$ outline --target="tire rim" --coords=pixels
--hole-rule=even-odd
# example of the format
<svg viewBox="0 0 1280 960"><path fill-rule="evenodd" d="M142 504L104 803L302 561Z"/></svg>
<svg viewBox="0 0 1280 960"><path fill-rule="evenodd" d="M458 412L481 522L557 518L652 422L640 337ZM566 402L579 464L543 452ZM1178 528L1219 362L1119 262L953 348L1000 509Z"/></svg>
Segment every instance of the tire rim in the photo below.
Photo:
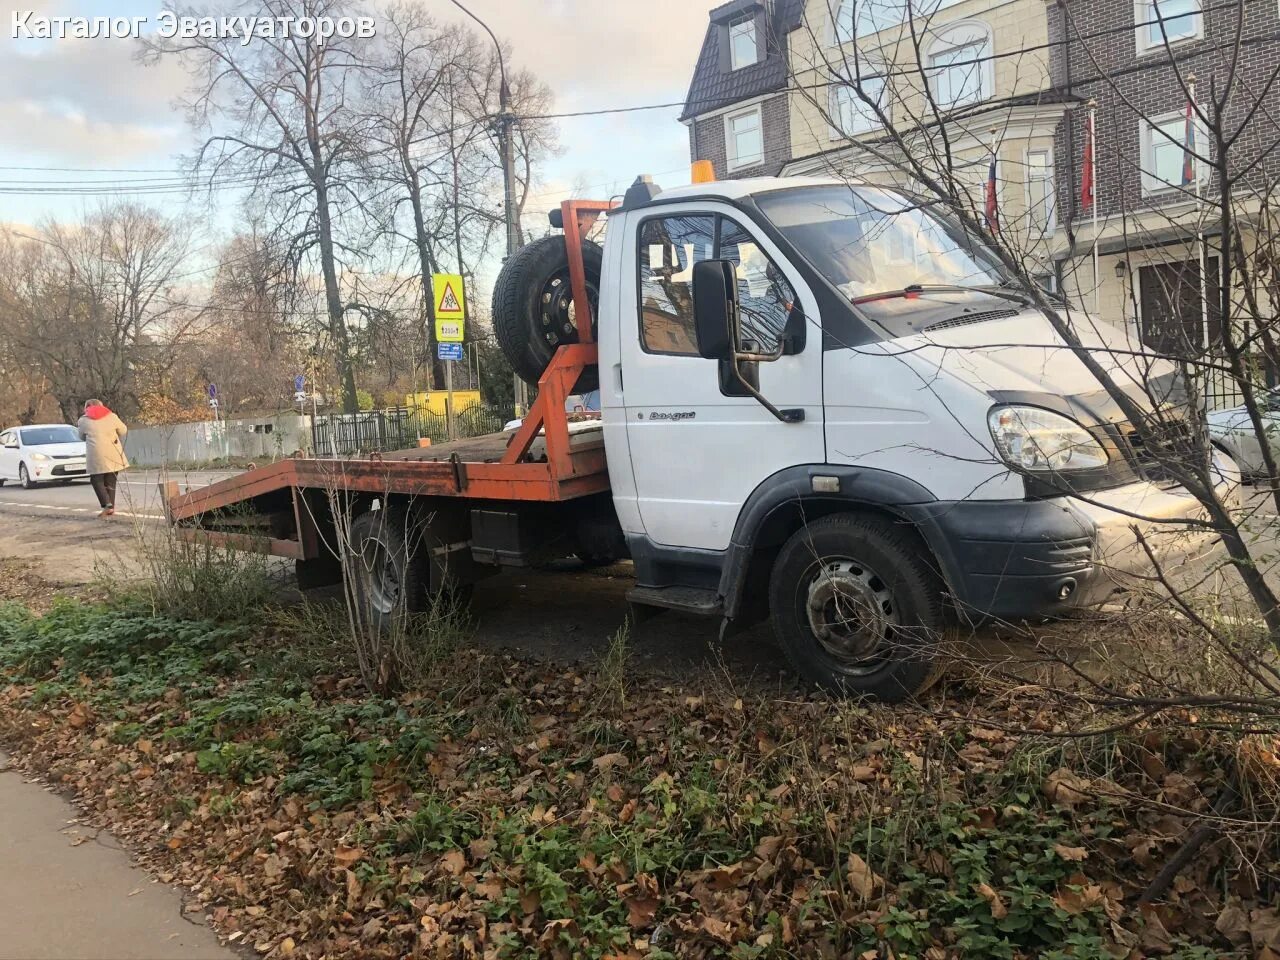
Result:
<svg viewBox="0 0 1280 960"><path fill-rule="evenodd" d="M576 320L576 314L569 275L567 267L551 277L544 286L541 294L539 319L544 340L554 349L564 344L579 342ZM592 328L594 337L596 330L596 320L598 313L598 287L588 280L586 284L588 301L592 309Z"/></svg>
<svg viewBox="0 0 1280 960"><path fill-rule="evenodd" d="M809 626L822 648L848 674L863 675L873 672L882 665L884 653L899 622L891 591L883 579L866 564L851 558L829 558L821 561L810 579L806 593L806 610Z"/></svg>
<svg viewBox="0 0 1280 960"><path fill-rule="evenodd" d="M399 604L402 593L402 585L399 572L390 552L379 539L372 537L364 542L361 551L361 556L363 563L363 578L366 588L366 594L372 612L384 615L392 613Z"/></svg>

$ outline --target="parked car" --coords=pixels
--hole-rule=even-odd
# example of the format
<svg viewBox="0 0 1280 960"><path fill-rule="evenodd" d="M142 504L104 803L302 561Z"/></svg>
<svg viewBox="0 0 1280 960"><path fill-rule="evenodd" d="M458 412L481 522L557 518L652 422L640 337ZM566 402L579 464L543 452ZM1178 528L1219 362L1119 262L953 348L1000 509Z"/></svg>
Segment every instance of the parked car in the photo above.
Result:
<svg viewBox="0 0 1280 960"><path fill-rule="evenodd" d="M1266 472L1260 442L1244 405L1233 408L1210 412L1206 418L1211 441L1235 460L1243 476L1251 478ZM1280 457L1280 388L1275 388L1259 397L1259 411L1262 416L1265 434L1274 457Z"/></svg>
<svg viewBox="0 0 1280 960"><path fill-rule="evenodd" d="M55 481L67 483L79 478L87 479L85 443L81 440L75 427L64 424L45 424L9 428L0 435L0 486L10 480L19 481L25 489L31 489L41 483Z"/></svg>

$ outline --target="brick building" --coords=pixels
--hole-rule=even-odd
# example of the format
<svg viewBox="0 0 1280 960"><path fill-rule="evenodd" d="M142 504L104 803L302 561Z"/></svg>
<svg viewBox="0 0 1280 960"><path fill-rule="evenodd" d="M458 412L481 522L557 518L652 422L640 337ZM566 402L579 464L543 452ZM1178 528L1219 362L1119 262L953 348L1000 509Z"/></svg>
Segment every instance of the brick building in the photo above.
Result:
<svg viewBox="0 0 1280 960"><path fill-rule="evenodd" d="M1195 76L1197 105L1206 110L1234 67L1237 81L1223 118L1229 128L1243 126L1243 134L1227 156L1230 170L1242 171L1254 164L1240 202L1248 245L1249 190L1268 193L1280 177L1280 89L1268 86L1280 51L1280 10L1273 0L1248 0L1239 6L1198 0L1053 0L1046 6L1053 82L1080 102L1057 132L1056 153L1073 161L1059 166L1058 191L1063 212L1054 252L1065 291L1106 318L1131 323L1151 347L1165 351L1194 353L1212 344L1218 324L1217 225L1210 207L1219 187L1209 164L1190 158L1185 148L1190 77ZM1081 182L1090 100L1096 101L1097 216L1083 205ZM1213 149L1203 121L1193 122L1195 153L1212 158ZM1198 234L1206 236L1206 274L1202 288ZM1244 123L1262 93L1265 109ZM1093 251L1096 237L1099 285L1094 284ZM1184 163L1190 161L1193 174L1184 185Z"/></svg>
<svg viewBox="0 0 1280 960"><path fill-rule="evenodd" d="M787 90L788 86L787 37L799 24L804 0L733 0L710 11L709 23L680 120L689 130L691 159L712 161L718 178L776 175L790 158L790 117Z"/></svg>

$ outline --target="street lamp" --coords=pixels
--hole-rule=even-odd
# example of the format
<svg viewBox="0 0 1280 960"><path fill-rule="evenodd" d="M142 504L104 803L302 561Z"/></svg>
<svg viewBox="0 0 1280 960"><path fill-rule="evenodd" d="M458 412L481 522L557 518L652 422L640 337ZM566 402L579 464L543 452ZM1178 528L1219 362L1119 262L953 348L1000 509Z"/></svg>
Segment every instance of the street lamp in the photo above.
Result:
<svg viewBox="0 0 1280 960"><path fill-rule="evenodd" d="M500 71L499 112L494 118L499 141L504 183L504 196L507 248L507 257L513 255L521 245L521 231L515 197L514 145L512 131L517 121L510 107L510 91L508 86L503 53L500 42L488 25L458 0L452 0L455 6L481 26L494 42ZM522 417L527 407L527 387L519 375L514 374L514 398L517 414Z"/></svg>

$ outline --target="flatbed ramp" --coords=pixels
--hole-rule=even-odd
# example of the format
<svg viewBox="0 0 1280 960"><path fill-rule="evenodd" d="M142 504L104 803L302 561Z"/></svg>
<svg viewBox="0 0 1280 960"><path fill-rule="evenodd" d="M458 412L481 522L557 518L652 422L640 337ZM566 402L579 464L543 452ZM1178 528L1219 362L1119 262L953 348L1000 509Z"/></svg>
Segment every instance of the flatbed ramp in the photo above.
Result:
<svg viewBox="0 0 1280 960"><path fill-rule="evenodd" d="M594 345L565 347L544 378L543 389L550 388L518 430L354 459L288 459L184 493L175 481L164 485L167 518L183 537L305 560L322 556L322 532L336 502L358 497L442 498L490 501L560 503L610 490L600 420L584 419L572 422L562 413L545 418L541 411L563 401L555 396L566 389L558 381L574 382L586 357L594 360Z"/></svg>

